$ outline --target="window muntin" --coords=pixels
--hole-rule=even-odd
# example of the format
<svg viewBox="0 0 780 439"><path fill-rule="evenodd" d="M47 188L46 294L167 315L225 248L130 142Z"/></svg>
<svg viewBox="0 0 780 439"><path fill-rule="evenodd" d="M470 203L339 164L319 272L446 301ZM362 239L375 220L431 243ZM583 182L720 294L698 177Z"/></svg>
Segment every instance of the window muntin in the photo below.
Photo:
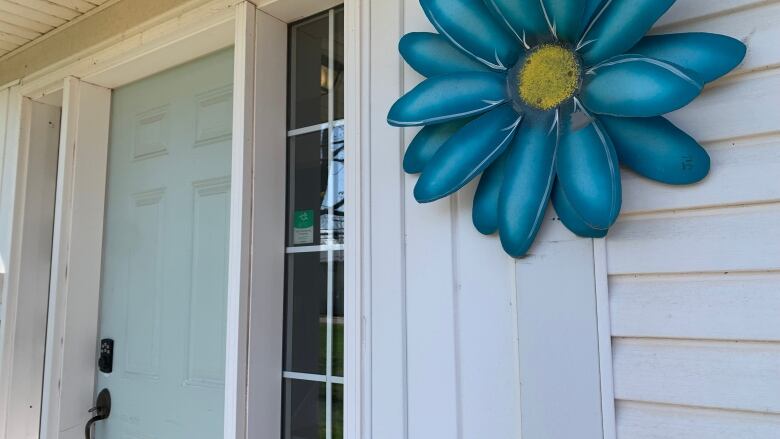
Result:
<svg viewBox="0 0 780 439"><path fill-rule="evenodd" d="M344 125L344 53L343 8L336 8L290 26L290 67L289 92L287 250L285 306L285 340L283 370L283 439L339 439L343 437L344 303Z"/></svg>

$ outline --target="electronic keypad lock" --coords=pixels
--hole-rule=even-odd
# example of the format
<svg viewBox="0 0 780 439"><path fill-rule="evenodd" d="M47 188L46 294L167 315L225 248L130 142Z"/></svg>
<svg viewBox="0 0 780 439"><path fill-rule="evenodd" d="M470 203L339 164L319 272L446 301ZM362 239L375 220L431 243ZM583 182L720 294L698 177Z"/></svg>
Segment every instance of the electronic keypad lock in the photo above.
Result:
<svg viewBox="0 0 780 439"><path fill-rule="evenodd" d="M98 367L101 373L112 373L113 367L114 339L105 338L101 340L100 346L100 350L98 362Z"/></svg>

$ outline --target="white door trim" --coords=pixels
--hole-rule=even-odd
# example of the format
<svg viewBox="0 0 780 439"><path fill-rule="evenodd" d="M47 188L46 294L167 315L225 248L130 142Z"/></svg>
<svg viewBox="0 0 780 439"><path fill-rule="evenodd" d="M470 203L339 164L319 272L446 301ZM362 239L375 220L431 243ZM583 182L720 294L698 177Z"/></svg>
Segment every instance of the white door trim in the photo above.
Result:
<svg viewBox="0 0 780 439"><path fill-rule="evenodd" d="M85 381L94 382L94 362L99 282L110 90L231 45L236 45L234 94L233 181L231 188L231 216L228 337L227 344L225 438L266 437L280 430L272 424L259 422L256 409L262 408L268 419L280 425L280 417L271 411L281 409L281 362L284 244L284 190L269 195L268 187L284 188L285 167L278 164L286 158L285 123L286 103L286 23L339 4L340 0L315 1L309 0L193 0L160 22L147 24L104 47L23 78L9 90L16 98L55 102L64 94L63 111L68 114L67 126L63 123L58 194L54 245L53 278L50 294L50 325L41 436L52 439L71 436L58 434L64 429L80 437L83 427L64 415L68 406L79 413L91 403L79 400L94 395L90 383L70 393L61 375L71 370ZM347 162L347 183L354 194L345 207L355 221L347 221L346 276L347 323L345 368L347 372L345 429L347 439L361 438L363 363L361 329L361 229L357 220L360 215L360 133L358 123L346 125L346 134L353 159ZM360 112L359 24L361 20L357 0L346 0L347 73L356 83L346 91L346 113L357 120ZM88 309L80 308L77 320L72 312L78 302L71 300L77 289ZM88 124L72 115L93 111L96 117ZM265 349L279 349L279 362L261 352ZM262 216L269 205L278 208L278 216ZM8 119L27 124L20 111ZM68 239L85 232L85 240L77 244ZM6 147L18 151L25 146L17 140ZM13 211L14 221L24 221L23 211ZM87 209L73 208L80 200L90 205ZM260 62L260 57L279 60L275 63ZM94 146L89 151L78 148L82 143ZM18 261L7 261L11 270ZM251 306L259 299L264 306ZM79 319L84 325L70 325ZM272 282L264 279L274 273Z"/></svg>
<svg viewBox="0 0 780 439"><path fill-rule="evenodd" d="M369 265L364 256L368 253L363 251L371 240L364 238L364 206L368 206L363 187L369 176L363 174L364 163L370 143L364 139L362 127L370 121L363 113L369 107L363 104L370 86L364 82L369 76L363 72L368 69L368 57L362 55L364 46L364 13L368 13L368 5L364 6L365 0L347 0L344 7L345 59L345 142L346 157L345 164L345 189L348 195L345 200L345 286L345 303L344 414L344 434L346 439L364 438L365 417L371 412L371 400L368 396L366 383L370 382L370 366L368 358L368 340L365 335L364 295L369 294L364 279L364 270L368 270Z"/></svg>
<svg viewBox="0 0 780 439"><path fill-rule="evenodd" d="M233 128L232 149L230 223L228 254L227 329L225 383L224 438L246 438L247 402L246 386L248 379L246 367L248 356L248 334L250 283L251 246L244 244L252 241L252 162L255 135L252 126L254 117L255 37L255 6L249 3L240 3L236 9L234 64Z"/></svg>
<svg viewBox="0 0 780 439"><path fill-rule="evenodd" d="M286 167L279 164L286 163L286 88L278 85L287 82L286 63L287 49L287 24L247 4L243 12L239 11L237 30L237 49L245 53L243 70L236 70L236 86L243 80L248 91L240 102L237 97L233 105L241 105L245 108L243 121L235 117L236 133L244 132L243 141L247 143L244 165L246 192L254 194L253 198L246 200L251 218L248 233L252 243L248 284L251 293L241 307L233 307L247 312L240 318L248 320L248 330L241 330L239 334L249 334L247 356L249 367L247 381L236 388L243 390L236 395L244 397L237 402L241 413L252 413L236 425L246 426L247 437L278 437L281 431L281 398L282 386L281 373L283 342L284 276L285 258L286 190L267 191L267 188L286 188ZM235 436L226 429L225 438ZM240 42L243 35L245 44Z"/></svg>

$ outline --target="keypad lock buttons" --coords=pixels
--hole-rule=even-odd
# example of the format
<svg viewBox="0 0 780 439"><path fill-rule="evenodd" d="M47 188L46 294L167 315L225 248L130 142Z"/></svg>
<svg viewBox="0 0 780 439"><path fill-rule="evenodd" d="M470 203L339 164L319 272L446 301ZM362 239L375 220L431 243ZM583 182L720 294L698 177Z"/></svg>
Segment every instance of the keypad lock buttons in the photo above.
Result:
<svg viewBox="0 0 780 439"><path fill-rule="evenodd" d="M100 351L98 361L98 367L101 373L112 373L113 369L114 340L106 338L101 340L100 347Z"/></svg>

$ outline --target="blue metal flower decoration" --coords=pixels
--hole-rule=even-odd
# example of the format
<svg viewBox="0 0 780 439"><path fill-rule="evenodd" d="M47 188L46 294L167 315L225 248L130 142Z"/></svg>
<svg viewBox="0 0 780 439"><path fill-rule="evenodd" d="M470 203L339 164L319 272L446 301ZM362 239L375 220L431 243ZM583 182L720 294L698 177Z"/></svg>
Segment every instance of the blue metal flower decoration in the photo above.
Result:
<svg viewBox="0 0 780 439"><path fill-rule="evenodd" d="M397 127L424 126L409 146L403 162L406 173L422 173L413 192L419 202L432 202L455 192L482 173L474 200L473 223L482 234L499 233L505 251L516 258L524 256L534 241L550 198L562 222L575 234L586 237L604 237L619 215L622 198L619 163L647 178L674 185L695 183L709 174L710 157L697 142L660 115L682 108L699 95L704 85L728 73L743 60L747 48L739 41L722 35L695 33L643 36L672 5L675 0L420 0L423 10L438 33L408 33L400 40L400 52L411 67L428 78L393 104L387 122Z"/></svg>

